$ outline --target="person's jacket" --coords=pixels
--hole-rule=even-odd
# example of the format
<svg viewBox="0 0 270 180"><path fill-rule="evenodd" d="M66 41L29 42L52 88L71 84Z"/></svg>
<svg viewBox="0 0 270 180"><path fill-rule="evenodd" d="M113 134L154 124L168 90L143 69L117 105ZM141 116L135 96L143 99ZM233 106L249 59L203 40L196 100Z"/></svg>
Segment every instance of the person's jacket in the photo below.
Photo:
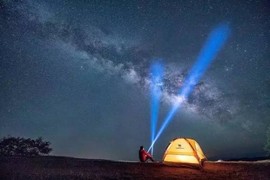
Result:
<svg viewBox="0 0 270 180"><path fill-rule="evenodd" d="M139 158L141 162L145 162L146 161L148 157L152 157L148 152L143 149L139 150Z"/></svg>

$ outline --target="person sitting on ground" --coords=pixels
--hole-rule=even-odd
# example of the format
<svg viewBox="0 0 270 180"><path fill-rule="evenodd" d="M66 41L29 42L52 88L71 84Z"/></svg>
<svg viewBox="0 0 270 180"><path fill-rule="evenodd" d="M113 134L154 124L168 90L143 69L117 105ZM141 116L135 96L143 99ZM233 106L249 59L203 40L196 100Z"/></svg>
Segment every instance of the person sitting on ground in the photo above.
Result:
<svg viewBox="0 0 270 180"><path fill-rule="evenodd" d="M143 146L140 146L139 155L140 162L145 162L149 160L150 159L153 163L154 161L154 160L152 156L150 155L152 154L150 154L145 150Z"/></svg>

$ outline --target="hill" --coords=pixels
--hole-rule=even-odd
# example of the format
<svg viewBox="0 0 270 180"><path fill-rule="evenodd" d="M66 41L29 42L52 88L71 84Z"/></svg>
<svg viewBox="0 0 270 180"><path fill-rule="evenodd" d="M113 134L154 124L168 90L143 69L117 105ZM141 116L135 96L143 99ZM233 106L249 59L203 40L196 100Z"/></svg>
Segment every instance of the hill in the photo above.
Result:
<svg viewBox="0 0 270 180"><path fill-rule="evenodd" d="M249 162L245 161L238 162L234 161L215 162L211 161L205 162L203 170L185 167L175 167L167 166L161 163L150 163L128 162L118 161L102 160L84 159L64 157L46 156L42 156L38 157L0 157L0 179L77 179L270 179L270 160Z"/></svg>

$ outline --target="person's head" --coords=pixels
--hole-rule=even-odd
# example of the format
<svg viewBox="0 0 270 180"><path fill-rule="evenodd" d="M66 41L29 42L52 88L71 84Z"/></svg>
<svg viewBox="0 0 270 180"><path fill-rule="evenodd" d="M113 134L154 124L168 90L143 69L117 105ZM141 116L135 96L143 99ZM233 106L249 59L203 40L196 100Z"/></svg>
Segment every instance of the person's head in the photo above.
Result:
<svg viewBox="0 0 270 180"><path fill-rule="evenodd" d="M140 150L144 149L144 147L142 146L140 146Z"/></svg>

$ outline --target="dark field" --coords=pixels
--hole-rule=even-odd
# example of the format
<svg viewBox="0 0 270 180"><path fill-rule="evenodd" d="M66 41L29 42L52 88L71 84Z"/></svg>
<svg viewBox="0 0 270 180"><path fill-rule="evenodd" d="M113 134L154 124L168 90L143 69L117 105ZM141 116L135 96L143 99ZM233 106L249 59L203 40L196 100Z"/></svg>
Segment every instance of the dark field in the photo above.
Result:
<svg viewBox="0 0 270 180"><path fill-rule="evenodd" d="M193 168L181 167L172 167L157 163L118 162L116 161L100 160L82 159L63 157L57 157L49 156L47 157L0 157L0 179L77 179L257 179L270 179L270 161L238 162L221 162L217 163L213 162L205 162L203 170Z"/></svg>

